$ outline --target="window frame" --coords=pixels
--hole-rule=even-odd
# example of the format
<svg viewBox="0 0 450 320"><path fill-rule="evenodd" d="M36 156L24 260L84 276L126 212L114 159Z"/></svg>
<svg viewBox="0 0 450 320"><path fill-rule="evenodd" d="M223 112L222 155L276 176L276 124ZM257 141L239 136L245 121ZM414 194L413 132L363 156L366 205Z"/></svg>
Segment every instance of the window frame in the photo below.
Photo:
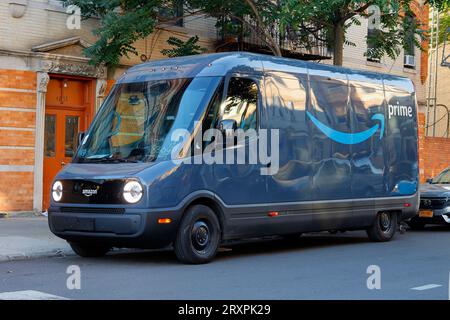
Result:
<svg viewBox="0 0 450 320"><path fill-rule="evenodd" d="M219 107L225 102L228 95L228 91L230 80L233 78L242 78L252 80L256 84L258 93L257 99L256 110L256 137L251 140L246 138L245 145L247 145L252 141L259 138L260 124L262 103L263 99L262 90L261 84L262 84L263 75L256 74L242 73L233 72L226 74L223 78L223 86L222 93L220 98ZM208 114L213 106L212 101L213 103L214 95L209 102L201 121L202 131L205 129L204 126L207 114ZM224 150L231 147L225 147ZM235 145L233 148L237 147ZM205 147L203 145L203 150ZM220 84L218 88L221 86Z"/></svg>
<svg viewBox="0 0 450 320"><path fill-rule="evenodd" d="M257 97L256 112L256 132L259 133L260 127L261 112L263 95L262 97L261 85L262 75L257 75L245 73L230 73L225 76L224 82L224 87L220 104L222 105L226 99L228 94L229 84L232 78L242 78L252 80L256 84L258 93Z"/></svg>

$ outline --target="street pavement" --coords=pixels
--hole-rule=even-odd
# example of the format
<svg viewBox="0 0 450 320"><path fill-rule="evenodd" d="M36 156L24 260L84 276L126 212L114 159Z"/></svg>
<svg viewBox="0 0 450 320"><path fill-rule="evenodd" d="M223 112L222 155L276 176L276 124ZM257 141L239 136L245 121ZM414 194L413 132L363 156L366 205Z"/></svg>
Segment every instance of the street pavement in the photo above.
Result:
<svg viewBox="0 0 450 320"><path fill-rule="evenodd" d="M49 229L46 217L38 217L30 215L26 217L14 218L0 218L0 261L19 260L40 257L44 257L74 254L66 242L52 234Z"/></svg>
<svg viewBox="0 0 450 320"><path fill-rule="evenodd" d="M408 231L405 235L397 234L393 241L386 243L370 243L364 232L350 232L334 235L326 233L307 234L295 241L280 240L244 242L223 248L212 263L204 265L184 265L179 263L171 250L123 251L114 252L103 258L86 259L75 256L51 257L19 261L0 262L0 299L40 298L47 299L286 299L449 299L450 245L450 227L434 226L422 231ZM379 267L381 288L369 290L366 281L371 275L366 272ZM74 268L80 267L80 289L68 289L67 283L73 283L67 271Z"/></svg>

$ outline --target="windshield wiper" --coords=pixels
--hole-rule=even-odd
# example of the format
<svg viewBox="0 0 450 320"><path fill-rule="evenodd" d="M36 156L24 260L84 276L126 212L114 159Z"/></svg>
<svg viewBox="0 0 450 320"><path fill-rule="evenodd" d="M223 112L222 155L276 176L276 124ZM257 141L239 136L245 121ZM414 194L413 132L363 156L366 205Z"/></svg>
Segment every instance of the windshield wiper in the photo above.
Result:
<svg viewBox="0 0 450 320"><path fill-rule="evenodd" d="M85 161L87 160L88 162L97 163L137 163L140 161L127 159L121 158L114 158L104 157L106 158L90 159L85 159Z"/></svg>

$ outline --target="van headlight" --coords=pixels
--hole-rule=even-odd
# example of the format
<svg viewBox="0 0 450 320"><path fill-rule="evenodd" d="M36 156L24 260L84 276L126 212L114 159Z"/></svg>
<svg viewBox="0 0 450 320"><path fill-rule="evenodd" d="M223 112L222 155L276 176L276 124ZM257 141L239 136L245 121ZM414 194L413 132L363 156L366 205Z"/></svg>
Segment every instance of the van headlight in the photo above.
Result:
<svg viewBox="0 0 450 320"><path fill-rule="evenodd" d="M142 186L139 182L135 181L130 181L125 184L123 192L124 199L129 203L133 203L132 204L136 203L140 201L143 195L143 190Z"/></svg>
<svg viewBox="0 0 450 320"><path fill-rule="evenodd" d="M59 202L62 198L63 190L63 186L61 182L59 181L57 181L53 184L52 189L52 197L54 201Z"/></svg>

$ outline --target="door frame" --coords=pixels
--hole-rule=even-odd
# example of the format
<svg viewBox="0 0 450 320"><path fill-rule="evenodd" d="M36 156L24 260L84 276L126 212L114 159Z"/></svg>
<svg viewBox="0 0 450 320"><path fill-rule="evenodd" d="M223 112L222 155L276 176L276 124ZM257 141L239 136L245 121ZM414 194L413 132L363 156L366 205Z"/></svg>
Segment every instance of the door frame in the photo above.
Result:
<svg viewBox="0 0 450 320"><path fill-rule="evenodd" d="M88 128L95 115L96 105L96 92L97 90L96 85L98 80L101 80L97 78L63 74L56 74L51 73L47 74L43 74L38 80L38 104L36 112L39 113L40 120L40 124L42 127L42 137L35 136L40 141L35 144L41 146L41 148L35 148L35 159L38 158L37 153L42 152L42 162L35 166L35 174L43 178L39 179L35 179L33 207L35 211L42 211L43 207L43 195L44 159L43 155L44 149L44 138L43 134L45 129L45 125L44 121L46 112L48 109L59 110L84 110L84 119L85 127ZM68 79L86 82L89 106L83 107L83 108L67 106L58 106L52 105L48 106L46 101L47 87L50 79ZM43 89L39 86L46 84Z"/></svg>

